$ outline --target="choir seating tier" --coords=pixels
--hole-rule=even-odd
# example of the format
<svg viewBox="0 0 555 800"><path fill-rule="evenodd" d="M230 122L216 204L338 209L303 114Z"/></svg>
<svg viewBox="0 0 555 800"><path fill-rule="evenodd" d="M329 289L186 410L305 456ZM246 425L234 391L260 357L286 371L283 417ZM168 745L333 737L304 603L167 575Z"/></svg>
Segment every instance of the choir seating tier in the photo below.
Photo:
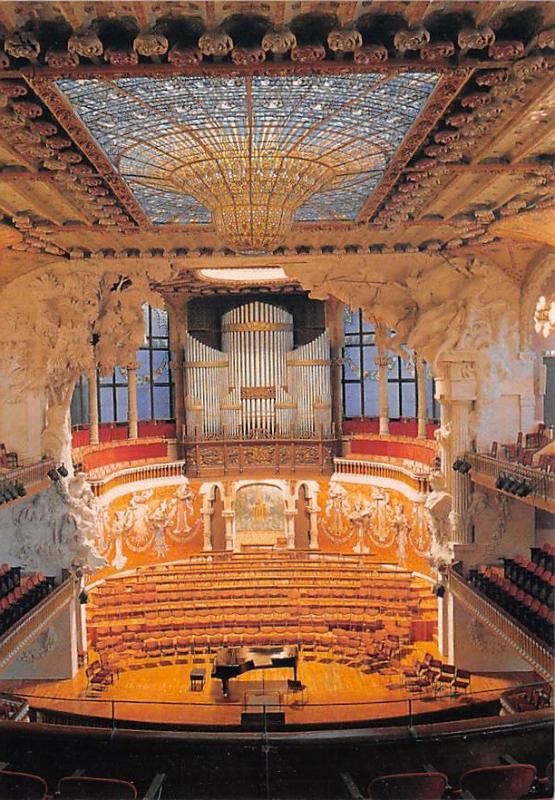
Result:
<svg viewBox="0 0 555 800"><path fill-rule="evenodd" d="M99 688L121 671L183 663L192 655L213 652L221 647L299 645L306 654L333 653L345 663L372 669L370 655L374 649L376 638L390 638L391 647L400 657L403 648L410 648L412 624L432 614L433 600L430 587L407 571L366 556L307 554L303 556L265 552L242 555L203 555L182 561L142 568L112 577L91 586L87 609L90 652L89 657L91 683Z"/></svg>

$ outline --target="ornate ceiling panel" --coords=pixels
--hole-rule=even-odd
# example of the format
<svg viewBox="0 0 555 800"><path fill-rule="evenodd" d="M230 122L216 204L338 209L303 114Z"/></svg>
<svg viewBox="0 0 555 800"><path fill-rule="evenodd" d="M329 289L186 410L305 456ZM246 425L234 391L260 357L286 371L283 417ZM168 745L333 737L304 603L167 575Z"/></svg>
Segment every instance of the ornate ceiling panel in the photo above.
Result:
<svg viewBox="0 0 555 800"><path fill-rule="evenodd" d="M91 80L60 80L58 86L141 203L152 223L213 223L225 242L239 250L267 250L277 246L294 221L354 221L437 83L439 77L432 72L392 74L372 73L367 74L258 76L184 76L165 79L144 77L121 78L113 81Z"/></svg>

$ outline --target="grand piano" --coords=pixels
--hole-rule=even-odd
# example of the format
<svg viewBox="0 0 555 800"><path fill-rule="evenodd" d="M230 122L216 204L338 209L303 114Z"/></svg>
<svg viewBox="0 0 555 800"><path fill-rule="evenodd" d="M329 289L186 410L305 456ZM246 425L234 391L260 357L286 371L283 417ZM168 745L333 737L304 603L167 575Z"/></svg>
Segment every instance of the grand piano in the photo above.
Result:
<svg viewBox="0 0 555 800"><path fill-rule="evenodd" d="M291 667L294 672L294 680L297 681L298 649L296 645L279 646L227 647L217 650L213 663L212 677L222 680L222 689L224 697L228 697L228 688L229 680L250 670L286 667Z"/></svg>

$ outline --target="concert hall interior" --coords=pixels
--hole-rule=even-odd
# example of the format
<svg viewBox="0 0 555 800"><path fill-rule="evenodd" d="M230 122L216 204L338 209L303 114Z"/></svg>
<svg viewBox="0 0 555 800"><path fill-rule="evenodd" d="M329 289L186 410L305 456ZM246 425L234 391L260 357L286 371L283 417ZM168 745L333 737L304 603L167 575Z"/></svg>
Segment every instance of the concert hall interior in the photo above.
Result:
<svg viewBox="0 0 555 800"><path fill-rule="evenodd" d="M555 385L554 124L555 4L548 2L229 0L86 2L0 2L0 800L35 798L182 800L525 798L553 796L553 694L555 595Z"/></svg>

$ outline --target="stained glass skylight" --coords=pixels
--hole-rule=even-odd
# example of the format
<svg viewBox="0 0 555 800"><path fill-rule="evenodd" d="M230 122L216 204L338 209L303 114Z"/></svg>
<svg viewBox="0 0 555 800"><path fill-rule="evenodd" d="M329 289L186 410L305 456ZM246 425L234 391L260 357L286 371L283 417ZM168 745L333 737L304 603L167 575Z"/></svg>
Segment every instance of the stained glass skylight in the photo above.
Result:
<svg viewBox="0 0 555 800"><path fill-rule="evenodd" d="M380 179L395 152L438 81L437 74L413 72L327 75L235 76L180 76L169 78L132 77L113 80L59 80L58 86L155 223L213 223L226 243L240 251L274 249L295 221L354 220Z"/></svg>

